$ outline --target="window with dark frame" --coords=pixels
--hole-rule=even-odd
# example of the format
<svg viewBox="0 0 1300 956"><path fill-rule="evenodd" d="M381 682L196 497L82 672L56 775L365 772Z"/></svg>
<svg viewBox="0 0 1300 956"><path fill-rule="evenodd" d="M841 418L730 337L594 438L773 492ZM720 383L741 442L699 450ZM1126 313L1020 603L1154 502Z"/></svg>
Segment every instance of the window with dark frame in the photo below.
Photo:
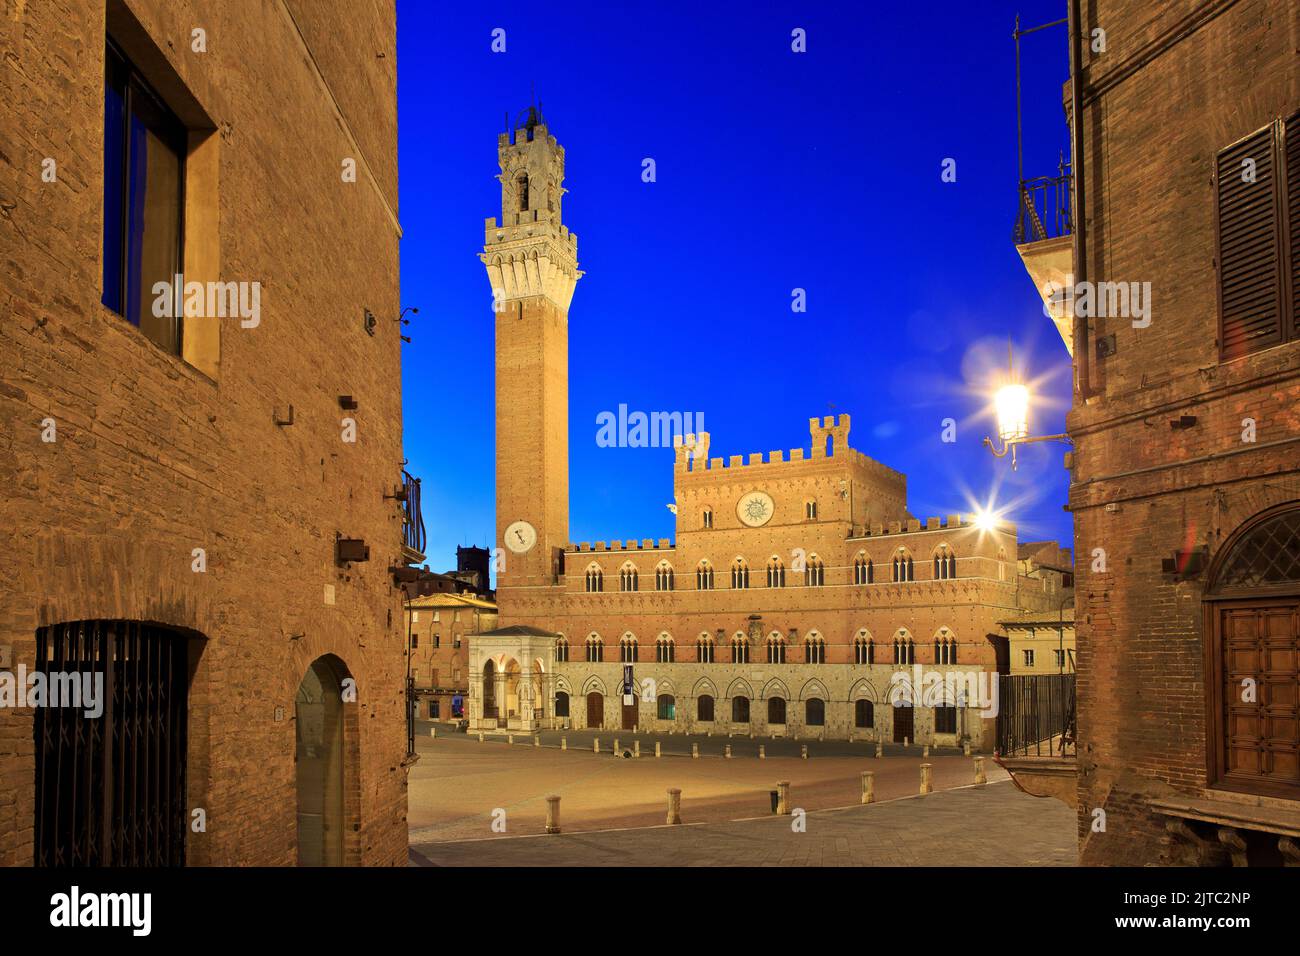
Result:
<svg viewBox="0 0 1300 956"><path fill-rule="evenodd" d="M102 304L127 320L161 348L176 356L182 354L182 326L181 291L177 280L183 271L184 211L184 183L187 130L111 40L106 44L104 111L104 171ZM157 294L155 286L164 281L170 293Z"/></svg>

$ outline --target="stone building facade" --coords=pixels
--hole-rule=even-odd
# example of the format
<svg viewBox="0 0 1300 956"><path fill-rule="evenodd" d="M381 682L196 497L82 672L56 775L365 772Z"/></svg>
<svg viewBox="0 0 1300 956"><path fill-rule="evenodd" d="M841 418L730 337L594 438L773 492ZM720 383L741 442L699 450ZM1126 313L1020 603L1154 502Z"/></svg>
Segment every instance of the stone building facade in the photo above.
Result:
<svg viewBox="0 0 1300 956"><path fill-rule="evenodd" d="M483 256L496 303L497 529L506 562L497 579L501 629L470 638L470 719L475 727L591 726L892 740L992 748L992 712L975 692L999 669L1000 621L1048 605L1043 582L1020 574L1015 526L956 514L919 521L907 513L905 476L849 447L850 416L810 420L810 448L711 459L709 434L675 435L674 488L677 539L570 543L568 533L567 343L569 306L578 280L577 239L560 221L565 152L535 110L498 139L502 216L487 220ZM896 673L923 679L928 672L951 676L943 697L915 690L915 707L890 707L890 684ZM958 689L958 676L975 682Z"/></svg>
<svg viewBox="0 0 1300 956"><path fill-rule="evenodd" d="M462 718L468 686L467 666L469 653L468 635L494 629L497 622L497 609L494 602L470 594L436 593L409 600L406 613L411 645L411 672L420 715L431 719L452 720Z"/></svg>
<svg viewBox="0 0 1300 956"><path fill-rule="evenodd" d="M70 707L0 706L0 864L292 865L297 862L404 866L406 861L403 600L388 569L418 556L403 553L403 508L392 496L402 482L399 310L394 4L312 0L214 4L180 0L9 4L0 20L0 284L5 313L0 326L0 519L8 543L0 554L0 671L99 673L106 682L97 719ZM177 272L186 282L184 311L155 310L155 285ZM211 282L226 310L213 312ZM191 306L188 282L204 283Z"/></svg>
<svg viewBox="0 0 1300 956"><path fill-rule="evenodd" d="M1300 862L1300 313L1300 57L1300 7L1288 0L1188 3L1155 7L1140 0L1084 0L1081 30L1105 29L1105 52L1082 45L1080 135L1074 137L1086 199L1075 215L1073 274L1091 282L1150 283L1150 317L1073 310L1076 397L1067 425L1073 442L1070 506L1075 518L1078 608L1078 806L1081 861L1096 864Z"/></svg>

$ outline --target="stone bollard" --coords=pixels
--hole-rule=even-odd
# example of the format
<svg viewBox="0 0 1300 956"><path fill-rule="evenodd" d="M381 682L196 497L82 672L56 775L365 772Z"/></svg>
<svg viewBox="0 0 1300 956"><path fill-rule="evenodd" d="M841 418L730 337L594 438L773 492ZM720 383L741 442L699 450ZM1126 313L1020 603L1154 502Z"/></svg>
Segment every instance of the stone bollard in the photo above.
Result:
<svg viewBox="0 0 1300 956"><path fill-rule="evenodd" d="M987 778L985 772L984 759L981 755L974 758L975 774L975 784L987 784Z"/></svg>
<svg viewBox="0 0 1300 956"><path fill-rule="evenodd" d="M925 763L921 765L920 786L919 794L927 794L932 792L932 764Z"/></svg>
<svg viewBox="0 0 1300 956"><path fill-rule="evenodd" d="M906 750L910 744L909 738L905 736L903 741L903 745Z"/></svg>
<svg viewBox="0 0 1300 956"><path fill-rule="evenodd" d="M430 738L436 738L436 730L437 730L436 726L431 726L430 731Z"/></svg>
<svg viewBox="0 0 1300 956"><path fill-rule="evenodd" d="M668 800L667 825L676 825L681 824L680 809L680 804L681 790L678 788L670 788L667 790Z"/></svg>
<svg viewBox="0 0 1300 956"><path fill-rule="evenodd" d="M971 749L971 745L969 741L965 741L963 745L963 750L965 755L969 757L972 753Z"/></svg>
<svg viewBox="0 0 1300 956"><path fill-rule="evenodd" d="M599 738L593 738L593 753L600 753L599 746Z"/></svg>
<svg viewBox="0 0 1300 956"><path fill-rule="evenodd" d="M546 796L547 804L547 814L546 819L545 832L549 834L557 834L561 832L559 822L559 816L560 796Z"/></svg>
<svg viewBox="0 0 1300 956"><path fill-rule="evenodd" d="M620 752L620 743L619 738L615 737L613 743L613 753L617 756Z"/></svg>
<svg viewBox="0 0 1300 956"><path fill-rule="evenodd" d="M724 750L724 758L728 759L732 759L731 744L726 744Z"/></svg>
<svg viewBox="0 0 1300 956"><path fill-rule="evenodd" d="M928 758L930 755L930 749L929 745L923 745L922 758Z"/></svg>
<svg viewBox="0 0 1300 956"><path fill-rule="evenodd" d="M765 746L760 743L758 750L758 759L765 759Z"/></svg>
<svg viewBox="0 0 1300 956"><path fill-rule="evenodd" d="M861 799L862 804L874 803L874 771L861 771L861 784L862 788Z"/></svg>
<svg viewBox="0 0 1300 956"><path fill-rule="evenodd" d="M658 758L661 756L661 747L660 742L656 741L655 744L655 757Z"/></svg>
<svg viewBox="0 0 1300 956"><path fill-rule="evenodd" d="M561 741L561 745L560 749L563 751L567 751L567 737L562 737Z"/></svg>
<svg viewBox="0 0 1300 956"><path fill-rule="evenodd" d="M638 758L641 756L640 749L640 741L635 739L634 744L634 757Z"/></svg>
<svg viewBox="0 0 1300 956"><path fill-rule="evenodd" d="M539 734L534 736L534 744L535 748L541 748L540 736Z"/></svg>
<svg viewBox="0 0 1300 956"><path fill-rule="evenodd" d="M508 744L513 746L514 742L514 734L508 734Z"/></svg>
<svg viewBox="0 0 1300 956"><path fill-rule="evenodd" d="M809 755L808 754L808 748L806 744L801 745L801 758L807 760Z"/></svg>
<svg viewBox="0 0 1300 956"><path fill-rule="evenodd" d="M778 815L790 815L790 785L789 781L779 781L777 785L778 799L776 811Z"/></svg>
<svg viewBox="0 0 1300 956"><path fill-rule="evenodd" d="M483 733L479 731L478 736L478 742L483 743L485 738Z"/></svg>
<svg viewBox="0 0 1300 956"><path fill-rule="evenodd" d="M692 758L699 758L699 750L698 743L692 743L692 750L691 754Z"/></svg>
<svg viewBox="0 0 1300 956"><path fill-rule="evenodd" d="M876 744L876 748L875 753L876 758L883 758L883 743L878 741Z"/></svg>

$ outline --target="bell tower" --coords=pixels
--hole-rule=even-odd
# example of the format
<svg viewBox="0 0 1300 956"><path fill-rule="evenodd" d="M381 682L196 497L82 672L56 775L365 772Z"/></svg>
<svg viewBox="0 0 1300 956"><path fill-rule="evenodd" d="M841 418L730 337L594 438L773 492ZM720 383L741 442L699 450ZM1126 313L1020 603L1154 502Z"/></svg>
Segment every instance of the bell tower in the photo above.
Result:
<svg viewBox="0 0 1300 956"><path fill-rule="evenodd" d="M497 141L502 217L485 220L485 246L480 256L491 283L495 321L496 521L497 545L504 549L505 565L497 580L502 624L507 623L511 588L553 586L562 563L562 551L568 541L568 363L567 312L581 271L577 267L577 238L561 222L565 152L549 132L537 107L529 107Z"/></svg>

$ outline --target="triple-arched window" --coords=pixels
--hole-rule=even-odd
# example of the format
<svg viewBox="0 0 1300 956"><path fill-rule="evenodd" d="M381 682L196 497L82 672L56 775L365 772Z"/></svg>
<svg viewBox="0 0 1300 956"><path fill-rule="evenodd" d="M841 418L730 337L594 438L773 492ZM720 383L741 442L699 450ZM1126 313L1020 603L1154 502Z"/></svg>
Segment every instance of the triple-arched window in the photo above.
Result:
<svg viewBox="0 0 1300 956"><path fill-rule="evenodd" d="M736 558L732 565L731 569L732 589L747 589L749 586L749 571L747 563L743 558Z"/></svg>
<svg viewBox="0 0 1300 956"><path fill-rule="evenodd" d="M767 569L767 586L770 588L780 588L785 586L785 567L782 561L779 557L774 556L768 560Z"/></svg>
<svg viewBox="0 0 1300 956"><path fill-rule="evenodd" d="M814 633L807 636L805 640L805 659L806 663L810 663L825 664L825 641L821 636Z"/></svg>
<svg viewBox="0 0 1300 956"><path fill-rule="evenodd" d="M603 573L600 567L595 564L591 564L586 571L585 580L585 590L588 592L599 592L603 591Z"/></svg>
<svg viewBox="0 0 1300 956"><path fill-rule="evenodd" d="M555 658L556 662L568 662L569 658L569 644L566 638L560 636L555 643Z"/></svg>
<svg viewBox="0 0 1300 956"><path fill-rule="evenodd" d="M861 633L854 639L854 656L855 664L870 664L874 663L874 642L867 636Z"/></svg>
<svg viewBox="0 0 1300 956"><path fill-rule="evenodd" d="M633 592L638 590L638 572L636 567L630 562L624 564L620 570L620 590L627 592Z"/></svg>
<svg viewBox="0 0 1300 956"><path fill-rule="evenodd" d="M666 561L661 561L656 568L656 591L670 591L674 590L674 575L672 566Z"/></svg>
<svg viewBox="0 0 1300 956"><path fill-rule="evenodd" d="M603 642L597 634L591 634L586 640L586 660L589 664L603 661Z"/></svg>
<svg viewBox="0 0 1300 956"><path fill-rule="evenodd" d="M825 582L825 572L824 565L821 559L815 555L811 555L807 559L805 567L805 584L808 586L823 586Z"/></svg>
<svg viewBox="0 0 1300 956"><path fill-rule="evenodd" d="M892 560L892 580L895 582L907 582L914 581L914 566L912 556L904 554L898 554Z"/></svg>
<svg viewBox="0 0 1300 956"><path fill-rule="evenodd" d="M697 640L697 661L700 663L714 663L715 658L714 651L715 647L713 637L703 632Z"/></svg>
<svg viewBox="0 0 1300 956"><path fill-rule="evenodd" d="M636 638L629 634L625 634L620 640L620 662L625 663L634 663L638 661L638 644Z"/></svg>
<svg viewBox="0 0 1300 956"><path fill-rule="evenodd" d="M767 639L766 652L766 659L768 664L782 664L786 663L786 639L778 633L773 632Z"/></svg>
<svg viewBox="0 0 1300 956"><path fill-rule="evenodd" d="M936 664L947 665L958 663L957 658L957 640L945 629L934 639L935 655L934 659Z"/></svg>
<svg viewBox="0 0 1300 956"><path fill-rule="evenodd" d="M707 560L701 560L697 566L697 590L711 590L714 586L714 572L710 562Z"/></svg>
<svg viewBox="0 0 1300 956"><path fill-rule="evenodd" d="M874 569L873 564L870 558L863 554L859 554L855 559L854 566L854 583L857 585L869 584L874 583Z"/></svg>
<svg viewBox="0 0 1300 956"><path fill-rule="evenodd" d="M942 544L936 550L933 556L933 575L935 580L944 580L956 578L956 559L955 554L946 544Z"/></svg>
<svg viewBox="0 0 1300 956"><path fill-rule="evenodd" d="M910 638L902 637L896 637L894 641L893 650L894 657L893 662L896 665L910 665L915 663L915 647L914 643Z"/></svg>
<svg viewBox="0 0 1300 956"><path fill-rule="evenodd" d="M671 637L666 634L661 634L656 642L656 663L671 663L675 662L675 643Z"/></svg>
<svg viewBox="0 0 1300 956"><path fill-rule="evenodd" d="M732 637L732 662L746 664L750 663L750 650L748 641L743 634L737 633Z"/></svg>

